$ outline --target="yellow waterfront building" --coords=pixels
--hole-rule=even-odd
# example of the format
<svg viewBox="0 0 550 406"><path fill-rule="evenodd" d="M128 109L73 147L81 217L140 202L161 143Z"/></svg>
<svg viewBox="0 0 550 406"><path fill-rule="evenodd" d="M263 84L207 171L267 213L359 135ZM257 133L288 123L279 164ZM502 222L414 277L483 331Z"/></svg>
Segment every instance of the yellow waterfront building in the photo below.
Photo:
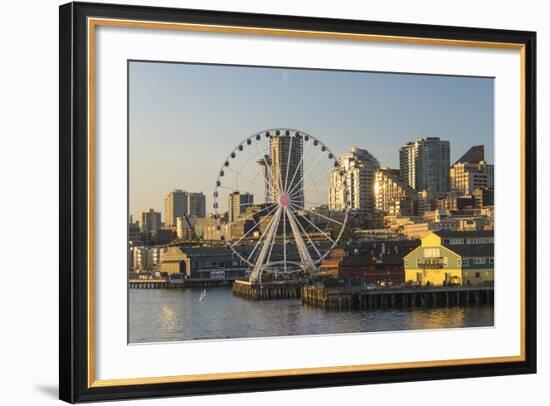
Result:
<svg viewBox="0 0 550 406"><path fill-rule="evenodd" d="M494 282L494 247L492 231L488 232L429 231L421 239L421 244L404 257L404 263L405 281L422 285L429 284L435 286L451 284L458 285L474 285Z"/></svg>

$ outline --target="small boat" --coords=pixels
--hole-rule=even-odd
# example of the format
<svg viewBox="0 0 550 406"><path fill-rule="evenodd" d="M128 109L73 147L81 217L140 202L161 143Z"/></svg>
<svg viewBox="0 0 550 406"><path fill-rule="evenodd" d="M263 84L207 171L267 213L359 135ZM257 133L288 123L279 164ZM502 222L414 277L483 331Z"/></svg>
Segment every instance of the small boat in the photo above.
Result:
<svg viewBox="0 0 550 406"><path fill-rule="evenodd" d="M206 289L203 289L203 290L200 295L199 300L200 301L204 301L206 298Z"/></svg>

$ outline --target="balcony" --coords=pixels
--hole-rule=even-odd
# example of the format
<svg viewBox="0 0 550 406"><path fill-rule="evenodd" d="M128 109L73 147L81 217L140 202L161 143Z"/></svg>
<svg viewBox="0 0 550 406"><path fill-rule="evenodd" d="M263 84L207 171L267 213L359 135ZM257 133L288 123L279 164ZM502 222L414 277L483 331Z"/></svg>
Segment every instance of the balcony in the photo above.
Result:
<svg viewBox="0 0 550 406"><path fill-rule="evenodd" d="M417 262L417 266L424 269L441 269L445 267L446 266L446 262L444 257L421 257L423 258L419 258Z"/></svg>

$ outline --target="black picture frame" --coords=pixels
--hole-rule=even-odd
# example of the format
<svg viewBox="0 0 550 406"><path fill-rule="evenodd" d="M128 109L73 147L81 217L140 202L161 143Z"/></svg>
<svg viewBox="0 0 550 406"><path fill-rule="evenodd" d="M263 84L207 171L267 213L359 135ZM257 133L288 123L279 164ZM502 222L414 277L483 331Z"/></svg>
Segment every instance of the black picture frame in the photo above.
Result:
<svg viewBox="0 0 550 406"><path fill-rule="evenodd" d="M443 379L536 373L536 116L536 33L532 32L334 19L136 6L84 3L70 3L60 6L60 33L59 37L60 61L60 98L59 113L60 135L60 208L60 214L59 347L59 398L68 402L77 402L135 398L243 392ZM525 150L524 185L524 264L525 269L524 292L524 341L525 354L524 361L407 368L358 372L316 373L300 375L230 379L190 382L173 382L94 387L89 385L88 320L87 310L89 289L86 271L88 264L88 240L87 137L88 114L87 101L87 21L88 17L96 17L153 21L330 32L338 32L460 41L477 41L520 44L524 48L524 146Z"/></svg>

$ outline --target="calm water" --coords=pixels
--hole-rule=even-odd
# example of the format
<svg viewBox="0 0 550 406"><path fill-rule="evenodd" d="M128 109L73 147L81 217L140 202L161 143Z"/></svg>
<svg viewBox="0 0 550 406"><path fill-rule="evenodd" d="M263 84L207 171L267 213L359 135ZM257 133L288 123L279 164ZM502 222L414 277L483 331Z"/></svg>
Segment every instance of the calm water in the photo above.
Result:
<svg viewBox="0 0 550 406"><path fill-rule="evenodd" d="M209 288L205 300L199 301L201 289L129 289L129 334L131 343L178 341L194 339L212 339L293 335L324 334L424 329L493 326L493 306L461 308L408 309L402 310L333 312L303 306L300 300L249 301L233 296L231 288Z"/></svg>

